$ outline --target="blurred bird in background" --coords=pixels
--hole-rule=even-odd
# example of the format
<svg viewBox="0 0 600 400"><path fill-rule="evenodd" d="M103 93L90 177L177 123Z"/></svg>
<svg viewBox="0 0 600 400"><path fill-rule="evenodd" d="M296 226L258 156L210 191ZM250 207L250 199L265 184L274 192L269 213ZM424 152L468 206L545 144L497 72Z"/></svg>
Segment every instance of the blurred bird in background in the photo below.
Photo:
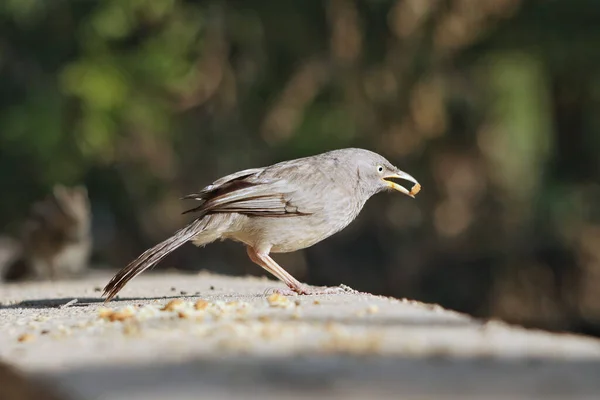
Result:
<svg viewBox="0 0 600 400"><path fill-rule="evenodd" d="M51 194L33 205L27 220L23 223L22 236L18 242L5 238L4 242L13 242L14 251L5 257L5 268L2 275L5 281L12 281L28 279L43 280L53 280L78 277L84 273L87 267L92 247L91 222L91 214L90 205L86 187L78 186L69 188L62 185L56 185Z"/></svg>

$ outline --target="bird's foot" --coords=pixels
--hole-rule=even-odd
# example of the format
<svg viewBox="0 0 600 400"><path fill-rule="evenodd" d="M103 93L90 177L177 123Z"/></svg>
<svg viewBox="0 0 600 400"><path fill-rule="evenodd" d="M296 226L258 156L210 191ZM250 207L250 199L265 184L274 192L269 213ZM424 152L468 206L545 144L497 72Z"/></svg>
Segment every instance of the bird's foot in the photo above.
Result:
<svg viewBox="0 0 600 400"><path fill-rule="evenodd" d="M303 285L299 287L291 287L287 289L275 289L274 292L285 296L310 295L320 295L343 294L361 294L361 292L355 290L346 285L341 284L341 285L333 287L328 287L324 286L320 287L315 286Z"/></svg>

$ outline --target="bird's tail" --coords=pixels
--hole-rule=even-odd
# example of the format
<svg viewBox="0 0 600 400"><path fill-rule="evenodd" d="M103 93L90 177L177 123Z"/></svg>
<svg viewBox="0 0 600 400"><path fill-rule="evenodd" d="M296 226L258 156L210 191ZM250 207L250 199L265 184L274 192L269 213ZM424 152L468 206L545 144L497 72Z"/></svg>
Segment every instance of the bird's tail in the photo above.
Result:
<svg viewBox="0 0 600 400"><path fill-rule="evenodd" d="M147 269L154 267L157 264L166 256L206 229L207 223L209 218L201 217L192 222L184 228L176 232L174 235L153 247L147 250L116 274L105 287L103 295L106 296L105 302L108 302L117 295L120 290L132 279Z"/></svg>

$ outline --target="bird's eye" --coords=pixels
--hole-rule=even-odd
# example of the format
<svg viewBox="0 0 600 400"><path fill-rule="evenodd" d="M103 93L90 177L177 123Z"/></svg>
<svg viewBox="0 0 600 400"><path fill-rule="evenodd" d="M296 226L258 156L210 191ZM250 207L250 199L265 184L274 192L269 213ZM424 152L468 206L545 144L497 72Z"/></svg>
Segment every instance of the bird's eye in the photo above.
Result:
<svg viewBox="0 0 600 400"><path fill-rule="evenodd" d="M378 167L377 165L377 171L380 173L382 173L384 170L383 166L379 165Z"/></svg>

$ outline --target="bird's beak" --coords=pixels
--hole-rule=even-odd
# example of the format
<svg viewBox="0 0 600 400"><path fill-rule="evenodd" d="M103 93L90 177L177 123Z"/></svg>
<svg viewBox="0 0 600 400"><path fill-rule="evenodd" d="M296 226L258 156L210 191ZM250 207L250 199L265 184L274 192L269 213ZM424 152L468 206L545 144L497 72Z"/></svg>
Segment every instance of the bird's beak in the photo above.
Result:
<svg viewBox="0 0 600 400"><path fill-rule="evenodd" d="M408 174L402 171L398 170L396 172L388 175L383 178L387 186L393 189L411 197L414 198L416 194L420 191L421 187L415 178ZM401 179L409 181L414 183L413 187L409 190L398 184L389 179Z"/></svg>

